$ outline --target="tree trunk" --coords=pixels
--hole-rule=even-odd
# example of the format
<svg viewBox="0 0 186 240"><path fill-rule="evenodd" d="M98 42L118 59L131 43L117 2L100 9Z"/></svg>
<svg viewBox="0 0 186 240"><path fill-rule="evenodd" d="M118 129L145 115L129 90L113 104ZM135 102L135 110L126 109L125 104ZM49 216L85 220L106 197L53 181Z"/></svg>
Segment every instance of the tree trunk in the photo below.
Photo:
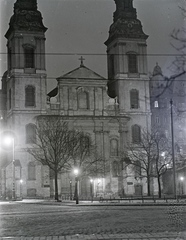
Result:
<svg viewBox="0 0 186 240"><path fill-rule="evenodd" d="M149 197L151 195L151 191L149 190L151 190L150 181L150 176L147 176L147 193Z"/></svg>
<svg viewBox="0 0 186 240"><path fill-rule="evenodd" d="M58 193L58 173L59 172L55 171L55 200L59 201L57 200L59 200Z"/></svg>
<svg viewBox="0 0 186 240"><path fill-rule="evenodd" d="M160 176L158 174L157 178L158 182L158 195L160 199L161 197L161 185Z"/></svg>

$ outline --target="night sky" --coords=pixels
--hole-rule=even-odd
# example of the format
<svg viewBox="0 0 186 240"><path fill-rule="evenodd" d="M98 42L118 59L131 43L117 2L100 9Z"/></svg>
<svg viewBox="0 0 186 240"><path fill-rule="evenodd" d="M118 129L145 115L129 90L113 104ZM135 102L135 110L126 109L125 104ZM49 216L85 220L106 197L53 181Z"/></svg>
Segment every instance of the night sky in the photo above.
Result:
<svg viewBox="0 0 186 240"><path fill-rule="evenodd" d="M44 25L48 28L46 35L46 52L48 83L48 91L56 86L56 78L80 66L79 59L82 55L85 59L84 65L96 72L104 77L107 77L106 47L104 44L108 37L109 28L113 20L113 13L115 10L115 5L114 0L38 0L38 10L42 13ZM185 19L180 10L179 6L186 6L186 0L134 0L134 6L137 10L138 19L142 22L144 31L149 37L147 42L148 46L148 66L149 72L152 72L157 61L161 67L165 75L169 76L175 73L170 71L170 66L174 57L167 55L176 53L175 49L170 45L171 40L170 35L173 29L181 29L184 25ZM0 0L1 17L0 28L1 33L0 38L1 56L0 54L1 64L0 75L1 77L6 69L6 54L6 40L3 36L8 28L9 20L13 13L13 6L16 0Z"/></svg>

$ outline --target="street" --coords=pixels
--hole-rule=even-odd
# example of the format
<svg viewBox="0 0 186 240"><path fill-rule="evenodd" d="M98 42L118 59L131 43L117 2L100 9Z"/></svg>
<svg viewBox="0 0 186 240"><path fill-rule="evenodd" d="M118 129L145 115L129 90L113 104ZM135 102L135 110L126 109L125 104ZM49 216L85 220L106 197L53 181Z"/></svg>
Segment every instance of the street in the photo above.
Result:
<svg viewBox="0 0 186 240"><path fill-rule="evenodd" d="M92 234L112 234L135 233L181 232L186 230L186 206L129 206L113 205L108 206L98 205L86 206L71 204L59 203L61 204L52 204L13 202L0 203L0 237L23 236L31 237L40 236L59 236L81 234L89 235Z"/></svg>

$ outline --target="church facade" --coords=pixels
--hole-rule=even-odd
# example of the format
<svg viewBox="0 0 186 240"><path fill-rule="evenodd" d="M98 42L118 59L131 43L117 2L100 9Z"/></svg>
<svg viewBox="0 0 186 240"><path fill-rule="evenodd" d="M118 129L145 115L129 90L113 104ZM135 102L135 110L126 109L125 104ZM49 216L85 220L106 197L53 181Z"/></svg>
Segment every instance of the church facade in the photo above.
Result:
<svg viewBox="0 0 186 240"><path fill-rule="evenodd" d="M133 0L115 0L116 8L114 19L109 31L109 36L105 44L107 48L108 74L108 79L106 79L85 66L82 57L80 66L74 70L57 78L57 87L47 94L47 75L45 63L45 34L47 30L42 21L42 16L37 7L37 1L17 0L14 5L14 13L10 21L8 30L6 34L8 62L7 70L2 79L1 102L1 126L3 130L10 131L14 134L14 161L12 165L12 151L4 151L5 164L1 173L1 195L11 195L13 174L15 178L15 191L16 197L50 197L54 195L54 183L48 167L37 162L26 151L29 145L28 137L36 123L37 116L59 116L72 122L75 128L82 129L94 140L99 153L109 166L109 171L103 176L98 176L93 179L93 190L94 196L112 196L143 195L147 194L146 178L135 178L135 172L129 167L125 167L124 157L128 143L137 144L140 140L141 129L151 130L151 116L149 88L149 80L147 66L147 45L146 41L148 37L143 31L141 22L138 20L136 10L133 6ZM67 172L61 174L58 180L59 192L65 199L70 196L74 188L74 177L71 173ZM90 197L90 178L88 177L80 182L79 190L82 197Z"/></svg>

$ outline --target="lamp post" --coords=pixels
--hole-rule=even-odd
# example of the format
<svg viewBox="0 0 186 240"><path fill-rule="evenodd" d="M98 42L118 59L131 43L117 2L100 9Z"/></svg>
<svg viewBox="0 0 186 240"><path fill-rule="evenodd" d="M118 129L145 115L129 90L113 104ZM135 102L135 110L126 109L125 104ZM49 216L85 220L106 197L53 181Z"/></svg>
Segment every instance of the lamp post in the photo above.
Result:
<svg viewBox="0 0 186 240"><path fill-rule="evenodd" d="M91 202L93 202L93 179L90 179L90 190L91 198Z"/></svg>
<svg viewBox="0 0 186 240"><path fill-rule="evenodd" d="M79 199L78 186L78 177L79 171L76 167L76 169L74 169L75 179L75 196L76 204L79 204Z"/></svg>
<svg viewBox="0 0 186 240"><path fill-rule="evenodd" d="M10 136L6 136L8 137L5 137L4 141L6 145L12 145L12 200L16 200L15 189L15 142L14 137Z"/></svg>
<svg viewBox="0 0 186 240"><path fill-rule="evenodd" d="M173 117L173 102L171 98L170 102L171 108L171 127L172 143L172 153L173 169L173 186L174 196L176 200L177 198L177 193L176 178L176 172L175 159L174 144L174 132Z"/></svg>
<svg viewBox="0 0 186 240"><path fill-rule="evenodd" d="M20 197L22 200L22 187L23 181L24 180L20 179Z"/></svg>
<svg viewBox="0 0 186 240"><path fill-rule="evenodd" d="M69 181L70 185L70 200L72 200L72 180Z"/></svg>

